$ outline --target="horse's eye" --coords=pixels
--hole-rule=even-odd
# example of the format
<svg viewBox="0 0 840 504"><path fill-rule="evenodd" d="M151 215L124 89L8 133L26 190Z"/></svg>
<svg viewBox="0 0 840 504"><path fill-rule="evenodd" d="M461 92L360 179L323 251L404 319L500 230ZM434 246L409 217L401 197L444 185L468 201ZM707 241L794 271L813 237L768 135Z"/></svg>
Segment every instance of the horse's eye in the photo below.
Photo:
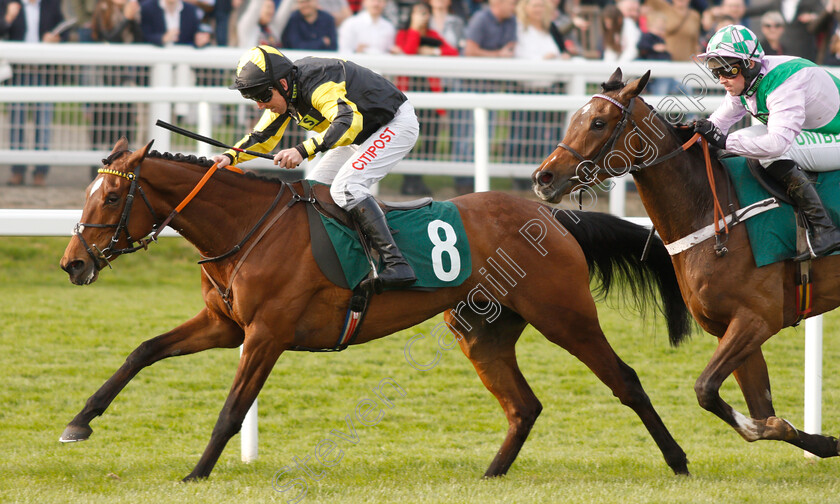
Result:
<svg viewBox="0 0 840 504"><path fill-rule="evenodd" d="M594 119L591 124L591 128L595 130L601 130L605 128L606 124L605 120L599 119Z"/></svg>
<svg viewBox="0 0 840 504"><path fill-rule="evenodd" d="M105 204L109 205L113 205L119 202L120 200L120 196L116 193L110 193L106 196L105 200Z"/></svg>

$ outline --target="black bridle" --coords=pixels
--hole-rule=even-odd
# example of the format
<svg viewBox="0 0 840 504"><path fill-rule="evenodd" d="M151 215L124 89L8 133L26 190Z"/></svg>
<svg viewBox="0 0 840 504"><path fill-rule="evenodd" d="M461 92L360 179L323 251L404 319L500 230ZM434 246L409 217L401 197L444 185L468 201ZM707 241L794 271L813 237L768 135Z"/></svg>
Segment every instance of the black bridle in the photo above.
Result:
<svg viewBox="0 0 840 504"><path fill-rule="evenodd" d="M138 163L133 172L124 172L104 167L99 169L97 173L113 175L124 178L130 181L130 185L123 209L118 224L103 224L78 222L74 228L73 234L78 237L85 249L92 259L96 268L101 270L104 265L111 267L110 260L120 255L135 252L141 249L147 249L149 244L157 238L160 220L154 211L150 202L144 191L138 182L142 163ZM134 204L135 195L138 190L150 213L154 223L149 233L144 237L138 240L133 239L128 229L129 216ZM100 250L96 244L90 244L84 239L82 232L86 227L95 228L115 228L115 231L108 244L105 248ZM118 248L117 244L124 235L128 246L124 248ZM120 156L112 156L108 159L113 159Z"/></svg>
<svg viewBox="0 0 840 504"><path fill-rule="evenodd" d="M557 146L570 152L580 163L594 166L594 171L586 174L593 177L603 169L599 163L606 157L629 124L632 131L639 131L637 124L631 117L636 99L631 99L629 105L625 106L614 98L603 94L595 94L592 98L601 98L618 107L622 112L622 116L616 125L612 133L607 141L592 159L587 159L575 149L561 141ZM670 159L685 151L694 141L690 141L679 148L665 155L640 164L633 164L621 168L621 170L612 169L610 176L637 172L643 169ZM573 178L581 179L577 175Z"/></svg>
<svg viewBox="0 0 840 504"><path fill-rule="evenodd" d="M108 168L100 168L97 173L113 175L127 179L131 182L119 222L114 224L77 223L74 229L74 235L78 237L86 251L93 260L96 269L102 269L104 263L110 267L110 260L120 255L147 249L149 244L155 242L161 232L172 220L193 198L217 169L215 164L211 167L197 185L164 220L159 219L139 182L142 161L135 168L134 172L125 172ZM315 203L314 197L305 198L297 194L288 183L280 180L280 188L272 203L261 217L235 246L219 256L202 258L198 263L217 262L237 254L263 224L278 205L287 186L292 195L286 209L301 201ZM142 238L138 240L132 238L128 230L128 220L138 190L152 216L153 222L151 230ZM82 234L85 227L98 228L116 228L107 248L100 250L95 244L91 245L85 240ZM124 235L128 245L126 248L117 248L117 244ZM115 153L105 163L118 157L123 153ZM275 219L284 213L284 209Z"/></svg>
<svg viewBox="0 0 840 504"><path fill-rule="evenodd" d="M635 164L623 167L626 173L636 173L645 168L661 163L686 151L699 139L703 146L707 173L714 203L715 247L715 253L720 257L724 256L728 251L725 245L728 238L729 230L716 194L707 141L696 132L690 139L678 148L663 156L655 158L647 163ZM607 142L592 160L588 160L574 149L563 142L557 145L567 150L581 162L594 165L594 172L586 174L594 178L602 168L596 162L601 156L606 156L629 123L633 130L639 131L637 125L631 116L636 97L634 97L626 107L617 100L603 94L596 94L592 97L606 100L620 108L622 112L622 116ZM720 231L718 224L720 220L724 220L724 229ZM581 180L579 176L575 175L569 179ZM654 230L652 226L651 231L651 237ZM587 185L587 181L582 181Z"/></svg>
<svg viewBox="0 0 840 504"><path fill-rule="evenodd" d="M570 152L576 159L582 163L590 163L598 167L598 163L599 159L606 156L612 149L620 135L626 127L628 122L632 125L633 129L637 128L636 124L631 118L632 111L634 106L634 100L631 100L630 104L626 107L617 100L608 96L601 94L596 94L592 97L604 99L617 106L622 112L622 116L617 124L608 140L592 159L587 159L575 149L561 141L557 146L563 148Z"/></svg>

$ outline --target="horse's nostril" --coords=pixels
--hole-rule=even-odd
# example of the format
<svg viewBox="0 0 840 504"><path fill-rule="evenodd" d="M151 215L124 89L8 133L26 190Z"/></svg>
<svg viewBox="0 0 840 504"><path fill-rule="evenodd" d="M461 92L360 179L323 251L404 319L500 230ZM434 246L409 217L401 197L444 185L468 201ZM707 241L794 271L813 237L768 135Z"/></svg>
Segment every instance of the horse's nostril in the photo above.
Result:
<svg viewBox="0 0 840 504"><path fill-rule="evenodd" d="M538 181L539 185L544 186L548 185L552 182L553 178L552 172L542 171L537 178L537 183Z"/></svg>
<svg viewBox="0 0 840 504"><path fill-rule="evenodd" d="M62 266L62 269L68 273L71 273L79 271L84 268L85 264L83 260L74 260Z"/></svg>

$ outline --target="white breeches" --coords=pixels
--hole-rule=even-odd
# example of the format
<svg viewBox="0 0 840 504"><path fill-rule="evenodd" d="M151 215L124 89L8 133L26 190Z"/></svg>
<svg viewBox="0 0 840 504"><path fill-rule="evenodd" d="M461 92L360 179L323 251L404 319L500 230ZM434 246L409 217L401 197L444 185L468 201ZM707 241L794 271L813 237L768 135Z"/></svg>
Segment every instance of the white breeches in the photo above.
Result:
<svg viewBox="0 0 840 504"><path fill-rule="evenodd" d="M371 196L370 187L390 172L408 153L415 145L419 135L419 124L413 106L407 101L401 105L393 119L387 124L381 127L360 145L339 146L327 151L318 162L314 170L309 174L308 178L331 186L331 195L336 203L343 208L348 210L354 207L360 201Z"/></svg>
<svg viewBox="0 0 840 504"><path fill-rule="evenodd" d="M761 164L765 168L775 161L785 159L794 161L802 170L816 172L840 170L840 135L823 134L803 131L795 139L790 149L779 157L759 160ZM739 133L753 137L767 134L767 127L761 124L738 130Z"/></svg>

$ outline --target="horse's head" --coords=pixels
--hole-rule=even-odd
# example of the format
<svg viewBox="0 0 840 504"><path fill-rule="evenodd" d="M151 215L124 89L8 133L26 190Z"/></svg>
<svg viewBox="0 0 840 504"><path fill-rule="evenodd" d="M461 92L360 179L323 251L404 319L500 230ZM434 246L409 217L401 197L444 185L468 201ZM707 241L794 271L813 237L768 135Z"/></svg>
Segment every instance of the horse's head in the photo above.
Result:
<svg viewBox="0 0 840 504"><path fill-rule="evenodd" d="M86 200L81 220L78 224L60 262L61 268L67 272L72 283L79 285L89 284L96 280L101 269L120 254L135 251L143 245L135 245L136 237L146 237L154 224L155 218L139 185L140 165L151 147L152 141L142 149L134 152L128 151L126 138L120 138L98 175L86 190ZM139 205L134 205L136 199L144 199ZM141 198L135 198L139 188Z"/></svg>
<svg viewBox="0 0 840 504"><path fill-rule="evenodd" d="M602 86L603 93L594 95L587 104L574 113L570 121L568 130L563 140L549 157L545 159L532 176L534 190L541 199L554 203L559 202L563 195L586 186L598 183L613 176L625 173L639 153L636 139L631 134L636 128L632 116L636 113L633 109L634 100L644 89L649 79L650 72L625 85L622 81L622 73L619 67ZM628 124L633 124L634 128L627 128Z"/></svg>

